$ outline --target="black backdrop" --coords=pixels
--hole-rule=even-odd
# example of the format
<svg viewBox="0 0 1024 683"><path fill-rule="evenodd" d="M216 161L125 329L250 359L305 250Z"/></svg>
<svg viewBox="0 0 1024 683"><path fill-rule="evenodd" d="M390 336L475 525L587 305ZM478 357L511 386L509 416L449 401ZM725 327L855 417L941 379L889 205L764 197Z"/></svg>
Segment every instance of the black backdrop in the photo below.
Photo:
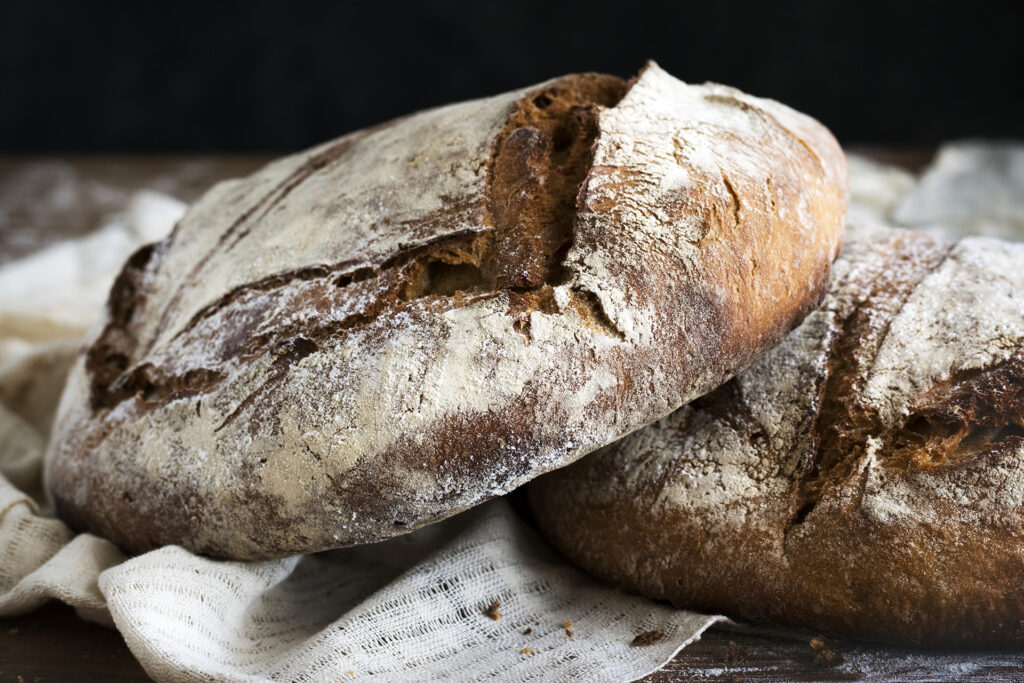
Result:
<svg viewBox="0 0 1024 683"><path fill-rule="evenodd" d="M716 80L783 101L823 120L843 142L923 144L964 136L1024 137L1024 57L1021 3L855 2L638 2L627 0L572 5L524 0L511 4L440 2L401 3L377 2L134 2L130 3L27 0L0 0L0 152L230 151L294 149L413 110L526 85L564 72L594 70L629 76L649 57L686 81Z"/></svg>

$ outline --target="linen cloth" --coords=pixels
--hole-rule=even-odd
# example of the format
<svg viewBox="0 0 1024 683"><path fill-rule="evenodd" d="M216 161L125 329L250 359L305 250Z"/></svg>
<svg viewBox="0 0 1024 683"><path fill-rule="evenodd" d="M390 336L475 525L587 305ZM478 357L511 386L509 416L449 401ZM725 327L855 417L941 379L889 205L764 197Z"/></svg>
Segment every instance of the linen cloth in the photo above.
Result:
<svg viewBox="0 0 1024 683"><path fill-rule="evenodd" d="M171 197L150 192L136 194L127 210L87 237L52 245L26 258L0 266L0 616L18 615L56 598L74 607L83 618L116 627L147 672L157 680L189 681L502 679L511 681L632 680L656 670L721 617L693 613L618 591L570 567L519 517L506 499L498 499L446 521L383 543L275 561L243 563L211 560L171 546L128 559L108 541L88 534L76 534L52 516L40 479L41 463L63 380L83 334L98 314L111 280L132 250L165 234L186 208ZM972 197L970 203L989 212L977 221L942 206L947 195L931 188L952 182L962 187L966 153L985 175L993 172L984 149L958 147L956 164L940 161L919 184L910 174L853 156L851 220L903 221L950 233L995 222L1003 236L1022 238L1024 211L1019 202ZM1004 193L1019 180L1024 148L997 158L1004 172L997 182L968 182L976 193ZM643 648L630 645L637 633L663 631L662 639ZM499 620L484 613L497 600Z"/></svg>

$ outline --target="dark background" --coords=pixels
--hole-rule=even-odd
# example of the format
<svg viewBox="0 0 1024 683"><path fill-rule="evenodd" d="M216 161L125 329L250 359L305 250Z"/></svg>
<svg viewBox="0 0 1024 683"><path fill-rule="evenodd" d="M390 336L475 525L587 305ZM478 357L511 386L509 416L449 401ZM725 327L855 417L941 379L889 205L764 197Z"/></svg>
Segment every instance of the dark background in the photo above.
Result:
<svg viewBox="0 0 1024 683"><path fill-rule="evenodd" d="M844 143L927 144L958 137L1024 137L1024 57L1021 3L851 2L592 2L578 5L525 1L508 4L441 2L401 3L285 2L121 3L0 0L0 152L278 151L295 149L420 108L524 86L564 72L594 70L629 76L649 57L685 81L715 80L782 101L822 119Z"/></svg>

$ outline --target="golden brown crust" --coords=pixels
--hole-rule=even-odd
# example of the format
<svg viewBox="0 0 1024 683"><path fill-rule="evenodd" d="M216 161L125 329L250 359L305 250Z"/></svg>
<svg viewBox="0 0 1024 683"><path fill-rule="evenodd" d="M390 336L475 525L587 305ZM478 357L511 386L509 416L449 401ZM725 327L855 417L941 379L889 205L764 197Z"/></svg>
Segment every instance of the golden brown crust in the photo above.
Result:
<svg viewBox="0 0 1024 683"><path fill-rule="evenodd" d="M884 231L854 237L838 263L828 299L784 342L725 385L661 421L531 484L530 496L540 528L573 562L625 588L688 608L751 619L803 626L844 635L924 643L1020 643L1024 637L1024 428L1024 275L1020 271L1024 249L992 240L969 240L953 245L911 233Z"/></svg>
<svg viewBox="0 0 1024 683"><path fill-rule="evenodd" d="M107 320L72 373L46 468L60 515L135 552L171 542L226 558L269 557L379 540L455 514L636 429L723 381L790 329L821 296L837 243L846 199L845 161L826 129L790 109L719 86L687 86L651 65L626 89L618 78L590 74L564 77L526 90L426 112L353 134L275 163L249 178L217 186L194 206L167 240L134 256L111 293Z"/></svg>

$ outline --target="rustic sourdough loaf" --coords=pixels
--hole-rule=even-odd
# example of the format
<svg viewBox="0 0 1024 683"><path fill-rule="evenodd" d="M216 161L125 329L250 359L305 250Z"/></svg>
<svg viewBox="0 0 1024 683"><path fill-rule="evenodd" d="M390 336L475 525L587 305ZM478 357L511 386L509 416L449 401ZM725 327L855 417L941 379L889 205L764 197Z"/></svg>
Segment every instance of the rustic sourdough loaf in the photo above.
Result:
<svg viewBox="0 0 1024 683"><path fill-rule="evenodd" d="M846 200L846 163L832 136L818 123L786 107L718 85L688 86L651 64L631 82L594 74L566 76L520 91L432 110L355 133L269 165L249 178L219 184L197 202L167 239L131 257L112 289L105 320L96 329L68 382L47 463L47 482L61 517L136 552L171 543L218 557L265 558L383 539L446 517L558 467L666 414L725 380L785 334L821 299L837 248Z"/></svg>
<svg viewBox="0 0 1024 683"><path fill-rule="evenodd" d="M929 643L1020 643L1024 636L1024 246L975 237L951 245L920 234L866 229L848 233L825 304L779 345L730 382L654 424L530 485L529 494L541 529L572 561L625 588L688 608L822 629L838 634Z"/></svg>

